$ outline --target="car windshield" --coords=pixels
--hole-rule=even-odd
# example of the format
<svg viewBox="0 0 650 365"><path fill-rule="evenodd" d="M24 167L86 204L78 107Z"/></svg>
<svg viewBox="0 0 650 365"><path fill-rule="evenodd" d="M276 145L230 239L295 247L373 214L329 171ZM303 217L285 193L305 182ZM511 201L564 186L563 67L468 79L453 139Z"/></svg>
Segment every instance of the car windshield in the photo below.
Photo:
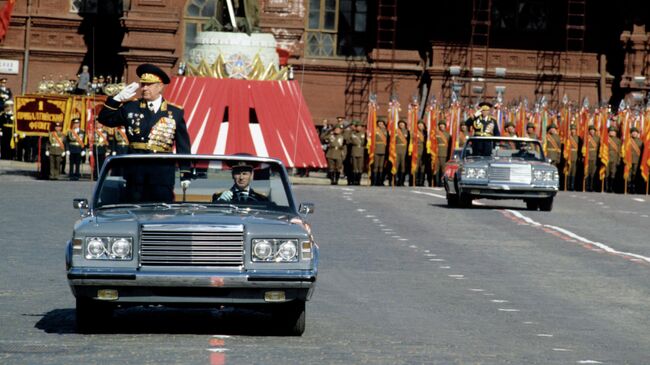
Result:
<svg viewBox="0 0 650 365"><path fill-rule="evenodd" d="M238 160L205 157L192 159L167 156L160 158L152 156L140 157L131 155L107 160L95 190L94 207L100 209L123 207L136 208L154 205L171 206L181 204L194 206L261 209L268 210L289 211L294 210L285 170L280 163L271 160Z"/></svg>
<svg viewBox="0 0 650 365"><path fill-rule="evenodd" d="M544 161L544 158L541 143L538 141L490 138L491 139L472 139L467 142L463 151L463 156L466 158L513 158L528 160Z"/></svg>

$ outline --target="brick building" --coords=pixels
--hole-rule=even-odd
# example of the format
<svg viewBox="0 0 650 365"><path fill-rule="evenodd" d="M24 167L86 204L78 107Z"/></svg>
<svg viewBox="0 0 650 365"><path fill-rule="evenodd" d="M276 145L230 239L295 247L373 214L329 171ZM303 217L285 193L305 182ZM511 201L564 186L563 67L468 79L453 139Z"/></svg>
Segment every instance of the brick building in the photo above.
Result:
<svg viewBox="0 0 650 365"><path fill-rule="evenodd" d="M617 3L568 0L467 0L452 2L380 0L259 0L259 17L261 30L273 33L280 47L289 51L296 78L300 82L315 121L340 115L362 118L369 92L377 93L380 106L386 103L391 93L396 94L404 106L413 96L423 101L433 96L446 101L453 91L466 100L494 99L500 91L505 101L526 98L532 103L543 95L552 103L558 103L565 94L574 101L588 97L592 104L605 100L615 105L626 95L639 102L646 101L649 33L645 29L649 14L646 2L638 0L622 0ZM135 67L142 62L151 62L175 72L191 47L194 35L214 16L224 11L222 0L23 0L16 2L7 36L0 46L0 59L19 61L18 73L4 75L16 94L34 92L41 78L73 78L85 63L94 75L126 76L127 81L135 80Z"/></svg>

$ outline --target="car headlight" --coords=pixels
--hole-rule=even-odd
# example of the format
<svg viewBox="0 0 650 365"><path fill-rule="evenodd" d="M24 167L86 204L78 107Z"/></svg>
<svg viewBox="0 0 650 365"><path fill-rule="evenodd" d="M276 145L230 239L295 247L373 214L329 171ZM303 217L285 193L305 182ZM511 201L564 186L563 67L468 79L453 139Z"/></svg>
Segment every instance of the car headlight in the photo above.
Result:
<svg viewBox="0 0 650 365"><path fill-rule="evenodd" d="M254 239L252 242L252 260L256 262L294 262L298 261L298 240L276 239Z"/></svg>
<svg viewBox="0 0 650 365"><path fill-rule="evenodd" d="M84 258L94 260L128 260L132 259L133 238L129 237L90 237L85 239L85 250L86 254Z"/></svg>
<svg viewBox="0 0 650 365"><path fill-rule="evenodd" d="M557 174L555 171L551 170L543 170L539 169L541 170L534 170L533 173L533 179L539 182L552 182L558 179Z"/></svg>
<svg viewBox="0 0 650 365"><path fill-rule="evenodd" d="M487 177L487 169L485 168L475 168L472 167L464 169L464 172L465 178L470 179L486 179Z"/></svg>

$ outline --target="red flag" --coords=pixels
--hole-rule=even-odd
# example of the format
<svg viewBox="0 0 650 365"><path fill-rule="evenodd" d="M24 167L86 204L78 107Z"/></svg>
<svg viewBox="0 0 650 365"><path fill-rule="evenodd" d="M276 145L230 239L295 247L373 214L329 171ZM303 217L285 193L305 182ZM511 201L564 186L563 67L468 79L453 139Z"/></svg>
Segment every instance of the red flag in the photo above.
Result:
<svg viewBox="0 0 650 365"><path fill-rule="evenodd" d="M420 132L418 128L418 119L419 105L415 102L408 105L408 119L407 123L411 124L411 135L409 147L409 151L411 154L411 173L414 177L418 169L417 168L418 150L417 146L420 138Z"/></svg>
<svg viewBox="0 0 650 365"><path fill-rule="evenodd" d="M16 0L9 0L5 5L3 9L0 13L0 41L4 40L9 27L11 15L15 1Z"/></svg>
<svg viewBox="0 0 650 365"><path fill-rule="evenodd" d="M643 152L640 164L641 174L646 183L648 182L650 175L650 124L647 119L650 118L650 109L646 109L646 113L644 117L645 126L644 131L643 139L644 143Z"/></svg>
<svg viewBox="0 0 650 365"><path fill-rule="evenodd" d="M399 118L399 104L396 100L389 102L388 113L388 129L390 134L389 141L389 152L388 159L391 163L391 172L394 176L397 172L397 168L396 163L397 159L396 150L396 143L397 133Z"/></svg>

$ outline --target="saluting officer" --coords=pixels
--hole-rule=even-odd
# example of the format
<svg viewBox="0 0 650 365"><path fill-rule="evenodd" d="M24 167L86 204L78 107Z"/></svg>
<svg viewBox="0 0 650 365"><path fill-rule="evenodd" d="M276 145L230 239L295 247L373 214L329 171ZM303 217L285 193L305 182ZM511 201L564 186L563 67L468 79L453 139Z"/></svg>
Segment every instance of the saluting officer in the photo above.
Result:
<svg viewBox="0 0 650 365"><path fill-rule="evenodd" d="M608 192L614 192L614 184L618 165L621 159L621 140L617 136L618 131L616 127L610 126L608 129L609 134L608 141L608 149L609 151L607 167L607 178L605 181L605 190Z"/></svg>
<svg viewBox="0 0 650 365"><path fill-rule="evenodd" d="M351 177L352 181L351 185L360 185L360 182L364 167L364 162L366 143L366 136L365 127L361 121L354 121L354 126L355 130L349 135L348 143L352 146L350 150L351 154L352 172Z"/></svg>
<svg viewBox="0 0 650 365"><path fill-rule="evenodd" d="M69 179L73 181L79 180L80 176L80 171L81 159L86 155L86 146L87 140L85 132L80 127L80 119L75 117L72 121L72 125L66 136L66 148L70 163L69 170Z"/></svg>
<svg viewBox="0 0 650 365"><path fill-rule="evenodd" d="M388 141L388 132L386 128L386 121L380 118L377 122L377 127L375 131L375 148L372 169L372 176L371 174L372 185L377 186L384 186L384 172L385 158Z"/></svg>
<svg viewBox="0 0 650 365"><path fill-rule="evenodd" d="M125 126L129 143L129 153L147 154L152 153L172 153L174 145L178 154L191 154L190 140L185 121L183 109L165 100L162 96L164 85L169 84L170 80L167 74L157 66L150 64L142 64L136 69L136 73L140 79L140 85L134 82L130 84L112 98L107 99L99 115L98 119L107 126L112 127ZM173 194L175 165L158 163L154 166L144 166L127 173L127 186L134 199L140 201L173 201ZM181 185L185 190L189 185L189 169L181 165ZM139 85L142 90L142 98L135 100L131 100L138 89Z"/></svg>
<svg viewBox="0 0 650 365"><path fill-rule="evenodd" d="M337 185L340 177L342 167L346 152L346 142L344 137L342 134L343 125L337 125L332 132L327 137L327 142L328 148L326 153L326 157L328 164L328 168L331 185Z"/></svg>
<svg viewBox="0 0 650 365"><path fill-rule="evenodd" d="M557 125L551 124L547 129L546 148L546 152L547 158L551 160L551 164L557 167L559 166L561 158L561 141L560 137L557 132Z"/></svg>
<svg viewBox="0 0 650 365"><path fill-rule="evenodd" d="M639 166L639 161L642 154L643 142L639 136L639 131L635 126L630 129L631 144L630 142L631 150L631 163L628 181L628 192L635 193L635 189L637 173Z"/></svg>
<svg viewBox="0 0 650 365"><path fill-rule="evenodd" d="M58 180L60 175L61 163L65 150L65 136L62 130L62 124L58 121L55 125L55 130L49 133L49 143L45 153L49 158L50 167L49 178L52 180Z"/></svg>
<svg viewBox="0 0 650 365"><path fill-rule="evenodd" d="M486 102L482 102L478 105L479 109L475 112L474 117L468 120L468 127L473 129L473 136L500 136L500 134L496 119L495 119L489 114L493 104Z"/></svg>

